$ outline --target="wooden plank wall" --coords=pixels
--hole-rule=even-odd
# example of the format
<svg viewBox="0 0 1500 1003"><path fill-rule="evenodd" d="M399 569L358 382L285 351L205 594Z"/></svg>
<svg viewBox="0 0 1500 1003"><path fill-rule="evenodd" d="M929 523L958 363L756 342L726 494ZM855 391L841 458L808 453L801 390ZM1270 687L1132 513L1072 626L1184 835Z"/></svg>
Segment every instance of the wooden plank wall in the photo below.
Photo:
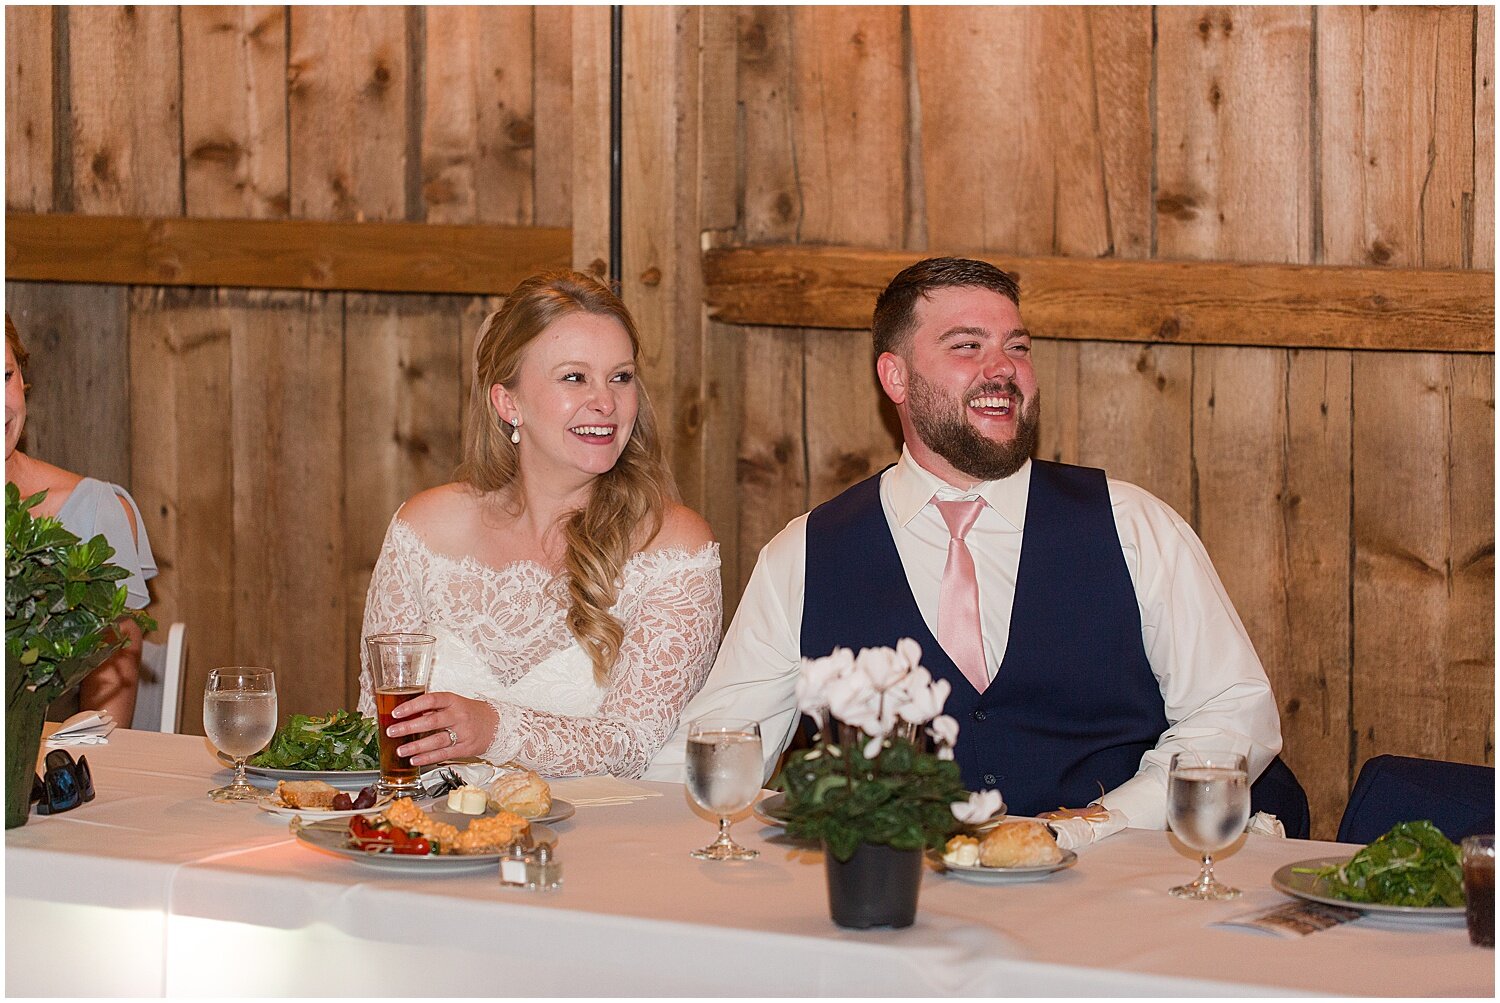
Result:
<svg viewBox="0 0 1500 1003"><path fill-rule="evenodd" d="M202 681L214 665L263 662L277 667L283 711L311 712L352 705L363 594L389 519L405 496L448 479L457 460L474 331L499 298L7 284L7 306L33 350L28 449L65 466L126 483L141 505L162 572L153 583L155 617L189 623L189 665L182 725L198 730ZM571 16L565 8L255 7L7 8L7 208L18 211L273 219L387 220L568 226L572 208Z"/></svg>
<svg viewBox="0 0 1500 1003"><path fill-rule="evenodd" d="M978 249L1012 254L1433 267L1493 267L1493 11L1487 8L755 8L741 11L739 56L743 198L737 241ZM1152 491L1186 516L1202 536L1273 680L1282 711L1288 759L1310 792L1316 835L1331 837L1358 765L1381 751L1493 764L1493 357L1042 340L1035 353L1045 392L1042 456L1101 466ZM893 458L900 442L880 411L866 334L745 327L739 353L762 378L745 386L740 413L738 566L725 565L729 593L749 576L759 546L786 521Z"/></svg>
<svg viewBox="0 0 1500 1003"><path fill-rule="evenodd" d="M724 325L704 319L700 250L711 245L827 243L902 249L965 248L1019 255L1493 269L1493 9L1473 8L1001 7L633 7L625 10L625 297L643 323L646 371L685 500L707 514L721 542L731 612L761 546L791 518L894 459L900 444L861 332ZM1316 835L1330 836L1358 765L1380 751L1493 763L1493 356L1042 339L1035 354L1045 388L1042 456L1104 466L1172 503L1201 533L1277 687L1291 762L1312 795ZM577 267L607 267L608 8L324 7L7 8L6 203L11 211L570 226ZM30 448L41 456L128 483L141 503L162 565L155 614L191 627L190 695L214 663L273 660L288 709L320 710L350 701L363 591L391 511L412 491L446 479L455 460L475 329L495 298L7 284L7 305L36 348ZM81 383L93 408L75 421Z"/></svg>

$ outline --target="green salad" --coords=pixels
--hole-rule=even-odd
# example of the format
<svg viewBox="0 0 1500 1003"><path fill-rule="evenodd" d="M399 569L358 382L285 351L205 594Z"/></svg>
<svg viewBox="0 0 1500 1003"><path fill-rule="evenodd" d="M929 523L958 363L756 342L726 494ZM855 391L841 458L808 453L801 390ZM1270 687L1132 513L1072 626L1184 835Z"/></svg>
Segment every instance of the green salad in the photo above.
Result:
<svg viewBox="0 0 1500 1003"><path fill-rule="evenodd" d="M1430 821L1401 822L1360 851L1344 864L1317 868L1298 868L1300 872L1320 875L1332 896L1353 902L1422 907L1462 907L1465 903L1462 881L1462 868L1458 848Z"/></svg>
<svg viewBox="0 0 1500 1003"><path fill-rule="evenodd" d="M379 765L375 720L356 712L340 710L319 716L294 715L275 734L267 748L250 759L249 764L261 768L330 771L359 771L377 769Z"/></svg>

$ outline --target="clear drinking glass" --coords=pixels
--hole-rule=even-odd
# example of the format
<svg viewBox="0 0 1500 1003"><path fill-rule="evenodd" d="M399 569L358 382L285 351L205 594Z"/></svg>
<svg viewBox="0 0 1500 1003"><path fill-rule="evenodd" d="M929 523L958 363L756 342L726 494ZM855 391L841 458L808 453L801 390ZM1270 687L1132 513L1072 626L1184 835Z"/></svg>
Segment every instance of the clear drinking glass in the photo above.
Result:
<svg viewBox="0 0 1500 1003"><path fill-rule="evenodd" d="M393 716L394 709L427 691L434 662L435 636L418 633L387 633L368 636L365 641L370 669L374 680L377 715L377 738L381 764L378 792L398 796L419 796L424 793L419 781L419 769L408 757L397 755L396 748L426 736L417 734L399 737L390 737L386 731L396 720Z"/></svg>
<svg viewBox="0 0 1500 1003"><path fill-rule="evenodd" d="M1241 891L1215 880L1212 868L1212 854L1231 846L1245 829L1249 815L1249 786L1246 757L1235 752L1204 752L1175 753L1170 760L1167 817L1171 829L1183 843L1202 854L1201 873L1194 882L1169 889L1170 894L1182 898L1201 900L1219 900L1237 898Z"/></svg>
<svg viewBox="0 0 1500 1003"><path fill-rule="evenodd" d="M740 846L729 835L730 817L751 806L761 788L764 767L759 723L749 720L704 718L690 722L686 756L686 786L689 794L698 806L719 816L719 835L713 843L690 854L695 858L714 860L748 860L759 856L758 851Z"/></svg>
<svg viewBox="0 0 1500 1003"><path fill-rule="evenodd" d="M209 791L215 801L253 800L261 796L261 792L246 781L245 760L268 745L275 732L277 717L277 700L273 670L261 667L222 667L211 670L204 694L204 726L206 735L216 748L234 760L235 776L232 784Z"/></svg>

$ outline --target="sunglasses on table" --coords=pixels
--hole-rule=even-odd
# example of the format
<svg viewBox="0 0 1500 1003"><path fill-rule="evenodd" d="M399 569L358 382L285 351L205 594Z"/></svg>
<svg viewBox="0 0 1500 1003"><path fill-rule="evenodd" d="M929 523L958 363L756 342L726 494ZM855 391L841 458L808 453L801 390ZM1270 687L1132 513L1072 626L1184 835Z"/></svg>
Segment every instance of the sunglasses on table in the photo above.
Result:
<svg viewBox="0 0 1500 1003"><path fill-rule="evenodd" d="M59 749L49 752L44 762L45 768L42 776L35 776L31 793L31 801L37 802L37 814L44 815L65 812L94 799L95 792L86 756L80 756L76 762L68 751Z"/></svg>

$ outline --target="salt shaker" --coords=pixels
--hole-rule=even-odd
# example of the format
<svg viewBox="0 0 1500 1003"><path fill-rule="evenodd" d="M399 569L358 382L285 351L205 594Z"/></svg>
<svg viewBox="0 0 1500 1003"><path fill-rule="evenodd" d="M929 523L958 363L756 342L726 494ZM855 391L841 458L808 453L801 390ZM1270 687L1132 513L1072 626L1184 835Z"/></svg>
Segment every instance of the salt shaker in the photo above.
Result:
<svg viewBox="0 0 1500 1003"><path fill-rule="evenodd" d="M528 872L531 866L531 859L525 848L518 842L510 846L507 856L503 857L500 862L500 879L502 884L513 886L528 886Z"/></svg>
<svg viewBox="0 0 1500 1003"><path fill-rule="evenodd" d="M562 884L562 875L561 864L553 859L551 845L544 842L539 845L528 858L526 862L526 885L528 889L547 891L556 890Z"/></svg>

